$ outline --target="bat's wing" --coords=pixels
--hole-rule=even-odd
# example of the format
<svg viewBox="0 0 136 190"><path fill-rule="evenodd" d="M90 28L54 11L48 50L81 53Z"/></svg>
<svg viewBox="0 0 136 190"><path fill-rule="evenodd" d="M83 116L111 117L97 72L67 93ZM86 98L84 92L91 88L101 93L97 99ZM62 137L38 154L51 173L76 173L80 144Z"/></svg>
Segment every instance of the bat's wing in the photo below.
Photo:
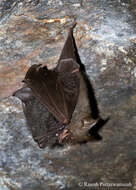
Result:
<svg viewBox="0 0 136 190"><path fill-rule="evenodd" d="M38 145L40 148L44 148L49 145L53 145L56 143L58 143L58 138L62 132L65 127L65 125L64 125L60 122L49 112L48 111L45 106L40 103L38 99L34 96L32 91L29 87L25 86L15 92L14 92L13 96L15 96L19 98L22 101L23 105L23 109L26 119L28 128L31 132L34 139L38 144Z"/></svg>
<svg viewBox="0 0 136 190"><path fill-rule="evenodd" d="M71 28L68 35L67 39L65 43L60 57L58 63L57 67L53 70L48 70L46 66L39 65L35 65L31 66L26 75L24 80L31 89L40 102L45 105L49 112L51 112L57 120L65 124L69 123L73 112L77 102L79 91L79 87L80 83L78 74L79 68L79 66L76 61L76 58L74 50L73 37L73 28Z"/></svg>
<svg viewBox="0 0 136 190"><path fill-rule="evenodd" d="M49 112L52 113L57 120L64 124L69 123L70 120L76 104L79 92L79 80L77 74L68 72L64 73L59 73L55 71L51 70L48 70L46 66L42 67L41 65L32 65L26 74L24 81L32 90L34 94L39 100L43 105L45 105Z"/></svg>

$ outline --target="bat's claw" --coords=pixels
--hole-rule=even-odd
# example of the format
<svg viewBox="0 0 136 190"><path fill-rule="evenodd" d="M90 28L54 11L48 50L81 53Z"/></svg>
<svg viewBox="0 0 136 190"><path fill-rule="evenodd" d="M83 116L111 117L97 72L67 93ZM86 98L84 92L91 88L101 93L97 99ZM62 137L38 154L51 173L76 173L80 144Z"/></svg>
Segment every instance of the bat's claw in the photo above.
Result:
<svg viewBox="0 0 136 190"><path fill-rule="evenodd" d="M62 143L65 138L69 136L69 132L68 129L66 129L60 134L59 139L59 143Z"/></svg>

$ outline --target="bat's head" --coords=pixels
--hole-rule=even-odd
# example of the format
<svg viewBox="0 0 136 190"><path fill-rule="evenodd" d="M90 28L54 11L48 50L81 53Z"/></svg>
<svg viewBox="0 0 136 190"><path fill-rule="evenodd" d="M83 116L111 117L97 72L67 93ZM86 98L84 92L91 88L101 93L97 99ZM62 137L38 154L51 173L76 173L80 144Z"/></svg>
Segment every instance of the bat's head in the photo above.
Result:
<svg viewBox="0 0 136 190"><path fill-rule="evenodd" d="M86 117L82 119L75 121L71 120L73 121L68 125L68 131L67 129L66 134L63 134L64 137L62 141L62 144L66 144L69 143L67 144L71 143L69 144L83 143L91 140L94 139L94 138L90 132L91 129L96 126L99 120L100 119L94 119L90 116Z"/></svg>
<svg viewBox="0 0 136 190"><path fill-rule="evenodd" d="M89 116L87 117L86 117L80 120L72 126L70 130L71 132L72 137L75 142L83 142L91 140L91 135L89 133L90 129L91 129L97 124L98 120L99 119L94 119L90 116Z"/></svg>

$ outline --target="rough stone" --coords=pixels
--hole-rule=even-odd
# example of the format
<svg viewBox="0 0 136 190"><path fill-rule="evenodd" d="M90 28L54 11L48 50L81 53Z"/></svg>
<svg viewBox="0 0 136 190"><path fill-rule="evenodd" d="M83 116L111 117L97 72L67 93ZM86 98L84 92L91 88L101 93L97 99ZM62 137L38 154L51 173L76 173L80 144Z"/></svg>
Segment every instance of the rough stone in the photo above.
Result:
<svg viewBox="0 0 136 190"><path fill-rule="evenodd" d="M113 184L117 186L108 188L122 190L136 189L136 129L135 125L136 121L136 87L135 89L136 80L136 4L135 0L111 0L107 1L103 0L94 0L90 1L86 0L81 1L49 0L25 0L11 1L2 0L0 4L0 99L1 97L0 106L0 190L13 190L74 189L107 189L104 185ZM57 147L53 149L49 148L42 150L38 148L27 129L22 109L21 102L15 98L11 97L12 92L21 86L21 81L24 77L26 71L30 65L37 63L46 63L50 68L55 66L67 35L67 30L75 18L77 22L77 26L74 31L74 35L78 46L80 57L86 68L95 92L101 116L104 118L108 116L110 117L109 121L104 125L100 132L103 139L100 141L94 141L80 145ZM90 187L96 184L96 187Z"/></svg>

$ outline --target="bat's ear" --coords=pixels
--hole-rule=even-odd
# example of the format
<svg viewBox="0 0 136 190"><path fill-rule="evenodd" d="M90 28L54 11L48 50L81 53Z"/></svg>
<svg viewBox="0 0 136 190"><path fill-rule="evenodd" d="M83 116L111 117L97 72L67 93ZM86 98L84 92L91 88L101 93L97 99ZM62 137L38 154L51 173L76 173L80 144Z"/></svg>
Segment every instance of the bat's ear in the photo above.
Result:
<svg viewBox="0 0 136 190"><path fill-rule="evenodd" d="M14 92L13 95L14 96L18 98L24 103L26 102L33 97L32 92L32 90L31 89L27 87L24 87Z"/></svg>

